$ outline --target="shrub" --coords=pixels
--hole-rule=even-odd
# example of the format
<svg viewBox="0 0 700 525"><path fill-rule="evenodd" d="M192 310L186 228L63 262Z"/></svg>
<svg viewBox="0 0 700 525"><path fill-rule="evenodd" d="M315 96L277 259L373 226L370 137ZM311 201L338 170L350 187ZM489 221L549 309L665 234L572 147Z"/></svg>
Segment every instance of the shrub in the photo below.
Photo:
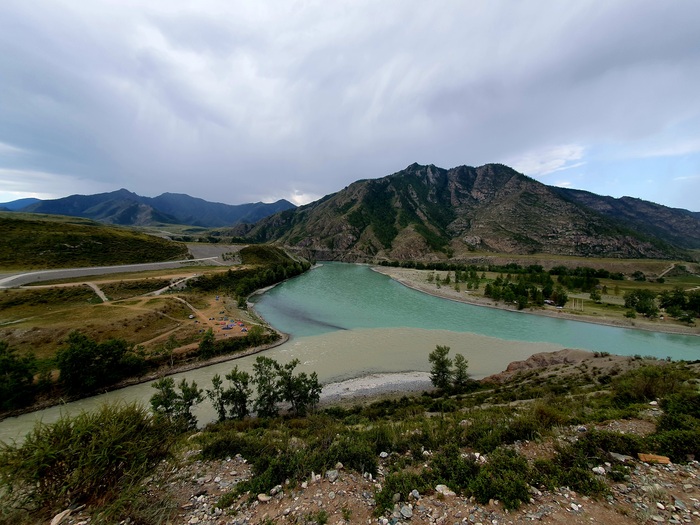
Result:
<svg viewBox="0 0 700 525"><path fill-rule="evenodd" d="M697 429L689 430L681 430L675 429L659 432L648 437L647 442L653 450L660 454L667 456L674 462L681 463L700 457L700 433Z"/></svg>
<svg viewBox="0 0 700 525"><path fill-rule="evenodd" d="M116 499L121 493L152 472L153 467L169 453L172 442L170 429L152 420L147 410L143 406L133 405L105 405L95 412L83 413L75 417L64 416L52 424L38 424L21 445L2 444L0 450L0 483L5 490L18 496L17 505L35 509L62 510L69 505L82 503L103 505Z"/></svg>
<svg viewBox="0 0 700 525"><path fill-rule="evenodd" d="M688 388L684 383L692 376L688 370L674 365L647 365L627 372L615 378L612 384L615 402L621 405L649 401L662 398Z"/></svg>
<svg viewBox="0 0 700 525"><path fill-rule="evenodd" d="M470 485L473 494L479 503L486 504L491 499L499 499L507 510L519 508L520 504L529 500L529 484L530 470L526 460L516 452L510 449L498 448L489 455L487 463L483 466L476 477Z"/></svg>
<svg viewBox="0 0 700 525"><path fill-rule="evenodd" d="M468 488L470 484L478 474L479 468L473 459L462 457L459 448L454 444L447 444L444 448L434 455L430 462L430 466L437 481L447 485L456 491L462 491Z"/></svg>
<svg viewBox="0 0 700 525"><path fill-rule="evenodd" d="M406 501L409 495L413 490L417 490L422 493L431 489L432 482L426 470L421 473L407 472L402 472L390 474L385 478L381 491L375 492L375 497L376 507L375 514L380 515L385 511L392 508L394 494L399 494L401 500Z"/></svg>

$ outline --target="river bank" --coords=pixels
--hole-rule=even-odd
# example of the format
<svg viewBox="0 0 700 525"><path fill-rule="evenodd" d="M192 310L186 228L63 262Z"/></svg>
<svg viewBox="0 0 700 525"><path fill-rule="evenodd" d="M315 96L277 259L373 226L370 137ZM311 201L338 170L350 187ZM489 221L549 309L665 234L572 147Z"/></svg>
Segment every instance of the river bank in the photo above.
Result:
<svg viewBox="0 0 700 525"><path fill-rule="evenodd" d="M509 311L550 317L617 327L686 335L700 335L700 326L687 326L676 324L671 321L662 319L652 320L644 318L629 319L587 314L582 312L546 306L542 308L531 308L519 310L514 306L492 300L482 295L477 295L469 291L456 291L452 286L443 286L439 287L434 283L429 283L426 277L429 271L381 266L374 266L372 270L387 276L399 283L412 289L438 297L468 304Z"/></svg>

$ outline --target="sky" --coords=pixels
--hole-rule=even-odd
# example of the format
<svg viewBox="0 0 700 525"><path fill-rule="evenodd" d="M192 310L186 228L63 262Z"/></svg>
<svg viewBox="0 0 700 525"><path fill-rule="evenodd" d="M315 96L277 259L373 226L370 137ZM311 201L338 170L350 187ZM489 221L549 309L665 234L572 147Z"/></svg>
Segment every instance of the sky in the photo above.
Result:
<svg viewBox="0 0 700 525"><path fill-rule="evenodd" d="M700 3L696 0L578 0L348 1L122 0L1 0L0 5L0 203L30 196L45 199L126 189L151 198L167 191L230 204L286 199L301 205L340 190L356 180L387 176L415 162L447 168L501 162L544 183L619 197L630 196L700 212Z"/></svg>

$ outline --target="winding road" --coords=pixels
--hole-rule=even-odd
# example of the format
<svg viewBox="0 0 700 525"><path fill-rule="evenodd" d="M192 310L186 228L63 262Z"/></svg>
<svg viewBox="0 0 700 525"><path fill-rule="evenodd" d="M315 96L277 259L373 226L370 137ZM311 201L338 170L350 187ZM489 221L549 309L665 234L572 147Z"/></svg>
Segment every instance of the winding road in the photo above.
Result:
<svg viewBox="0 0 700 525"><path fill-rule="evenodd" d="M207 257L196 259L190 259L175 261L137 264L96 267L58 269L26 272L10 275L0 279L0 289L14 288L31 283L36 283L45 281L117 273L180 268L206 263L213 265L220 265L221 263L218 257Z"/></svg>

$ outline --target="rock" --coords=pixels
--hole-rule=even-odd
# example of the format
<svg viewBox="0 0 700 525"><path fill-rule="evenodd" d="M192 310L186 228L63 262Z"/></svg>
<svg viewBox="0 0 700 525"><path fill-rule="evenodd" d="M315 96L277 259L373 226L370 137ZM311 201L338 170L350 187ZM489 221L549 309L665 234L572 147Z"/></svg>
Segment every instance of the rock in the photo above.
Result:
<svg viewBox="0 0 700 525"><path fill-rule="evenodd" d="M400 512L401 516L402 516L407 519L409 519L413 516L413 512L411 508L409 506L405 505L401 507Z"/></svg>
<svg viewBox="0 0 700 525"><path fill-rule="evenodd" d="M420 499L420 493L415 489L411 491L410 495L412 498L417 500Z"/></svg>
<svg viewBox="0 0 700 525"><path fill-rule="evenodd" d="M275 496L276 495L282 491L282 487L281 485L277 485L270 490L270 494L271 496Z"/></svg>
<svg viewBox="0 0 700 525"><path fill-rule="evenodd" d="M262 494L258 494L257 498L259 502L263 503L267 503L268 502L272 499L269 495L261 493Z"/></svg>
<svg viewBox="0 0 700 525"><path fill-rule="evenodd" d="M379 454L380 458L385 459L390 455L388 453L383 451Z"/></svg>
<svg viewBox="0 0 700 525"><path fill-rule="evenodd" d="M613 452L609 452L610 456L617 461L624 463L626 463L634 460L635 459L630 456Z"/></svg>
<svg viewBox="0 0 700 525"><path fill-rule="evenodd" d="M54 516L50 523L50 525L58 525L66 518L72 513L72 509L67 509Z"/></svg>
<svg viewBox="0 0 700 525"><path fill-rule="evenodd" d="M437 485L435 488L436 492L443 495L443 496L448 497L456 496L456 493L454 492L445 485Z"/></svg>
<svg viewBox="0 0 700 525"><path fill-rule="evenodd" d="M599 466L592 468L592 470L595 474L600 475L605 475L605 470L603 467Z"/></svg>
<svg viewBox="0 0 700 525"><path fill-rule="evenodd" d="M665 507L662 503L658 502L657 501L656 505L659 510L665 510Z"/></svg>
<svg viewBox="0 0 700 525"><path fill-rule="evenodd" d="M639 453L638 456L641 461L646 463L669 464L671 463L669 458L665 456L656 455L652 454L647 454Z"/></svg>
<svg viewBox="0 0 700 525"><path fill-rule="evenodd" d="M332 469L334 470L330 470L326 471L325 475L326 479L332 483L336 481L338 478L339 474L338 470Z"/></svg>
<svg viewBox="0 0 700 525"><path fill-rule="evenodd" d="M335 466L335 469L338 470L343 470L344 466L343 463L339 462L337 462Z"/></svg>

